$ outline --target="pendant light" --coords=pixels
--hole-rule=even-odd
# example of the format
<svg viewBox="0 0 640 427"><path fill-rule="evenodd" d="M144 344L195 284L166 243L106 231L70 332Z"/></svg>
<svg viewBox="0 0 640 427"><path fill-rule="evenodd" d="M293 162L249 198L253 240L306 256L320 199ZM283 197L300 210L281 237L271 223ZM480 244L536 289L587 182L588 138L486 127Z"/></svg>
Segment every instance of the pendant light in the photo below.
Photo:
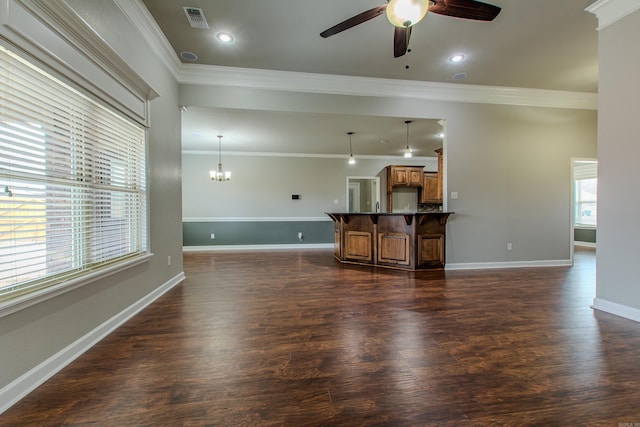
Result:
<svg viewBox="0 0 640 427"><path fill-rule="evenodd" d="M349 149L350 153L348 163L351 165L355 164L356 162L352 152L352 135L355 133L353 132L347 132L347 133L349 136Z"/></svg>
<svg viewBox="0 0 640 427"><path fill-rule="evenodd" d="M407 158L411 158L412 156L412 151L410 147L409 146L409 124L413 121L408 120L403 123L405 123L407 128L406 133L406 147L404 150L404 157Z"/></svg>
<svg viewBox="0 0 640 427"><path fill-rule="evenodd" d="M221 143L222 135L218 135L219 143L219 158L218 169L217 171L213 170L210 171L210 176L211 180L218 181L226 181L230 180L231 176L231 171L224 171L223 173L221 158Z"/></svg>

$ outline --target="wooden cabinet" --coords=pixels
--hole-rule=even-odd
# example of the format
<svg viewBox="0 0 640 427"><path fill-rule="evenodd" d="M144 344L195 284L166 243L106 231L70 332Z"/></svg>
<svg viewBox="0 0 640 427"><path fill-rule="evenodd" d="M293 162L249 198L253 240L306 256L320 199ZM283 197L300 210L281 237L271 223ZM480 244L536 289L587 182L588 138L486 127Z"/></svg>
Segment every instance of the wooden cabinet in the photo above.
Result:
<svg viewBox="0 0 640 427"><path fill-rule="evenodd" d="M419 203L424 204L442 204L443 200L443 177L442 168L443 164L442 153L442 148L435 150L438 156L438 172L423 172L423 183L420 195Z"/></svg>
<svg viewBox="0 0 640 427"><path fill-rule="evenodd" d="M402 265L407 266L411 264L411 236L406 233L378 233L378 256L377 263L380 264Z"/></svg>
<svg viewBox="0 0 640 427"><path fill-rule="evenodd" d="M442 203L442 195L440 191L442 187L439 183L439 174L436 172L425 172L423 175L423 185L422 190L420 196L420 203L430 203L435 204Z"/></svg>
<svg viewBox="0 0 640 427"><path fill-rule="evenodd" d="M334 221L334 256L339 259L343 258L342 257L342 247L341 228L339 222Z"/></svg>
<svg viewBox="0 0 640 427"><path fill-rule="evenodd" d="M417 264L418 268L427 268L434 267L438 268L444 266L445 260L445 256L444 247L445 243L444 238L444 233L440 234L420 234L418 237L418 246L417 253L418 257Z"/></svg>
<svg viewBox="0 0 640 427"><path fill-rule="evenodd" d="M389 171L388 182L391 187L405 186L412 187L423 187L423 167L401 166L389 166Z"/></svg>
<svg viewBox="0 0 640 427"><path fill-rule="evenodd" d="M430 212L426 213L396 214L390 213L328 213L334 222L334 255L340 262L414 271L414 270L441 269L445 267L445 234L447 220L451 212Z"/></svg>
<svg viewBox="0 0 640 427"><path fill-rule="evenodd" d="M344 250L343 255L345 259L365 261L373 261L373 247L372 245L373 233L366 231L355 231L347 230L344 234Z"/></svg>
<svg viewBox="0 0 640 427"><path fill-rule="evenodd" d="M423 185L423 176L424 166L416 166L392 165L386 167L387 199L387 212L393 212L393 205L392 196L394 188L416 188L421 189Z"/></svg>

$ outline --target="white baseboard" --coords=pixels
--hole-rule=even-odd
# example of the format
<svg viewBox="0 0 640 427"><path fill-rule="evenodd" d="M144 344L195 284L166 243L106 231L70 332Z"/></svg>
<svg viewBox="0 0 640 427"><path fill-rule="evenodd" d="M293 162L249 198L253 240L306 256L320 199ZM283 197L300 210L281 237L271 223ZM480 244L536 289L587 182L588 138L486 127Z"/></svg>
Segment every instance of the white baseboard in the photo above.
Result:
<svg viewBox="0 0 640 427"><path fill-rule="evenodd" d="M228 245L206 246L183 246L183 252L209 251L213 252L218 251L266 250L293 249L333 249L334 243L324 243L322 244L276 244L254 245ZM572 261L568 260L552 260L530 261L502 262L461 263L446 264L445 270L487 269L510 268L537 267L545 267L572 266Z"/></svg>
<svg viewBox="0 0 640 427"><path fill-rule="evenodd" d="M640 323L640 309L635 308L616 303L598 298L594 298L591 308L602 311L635 321Z"/></svg>
<svg viewBox="0 0 640 427"><path fill-rule="evenodd" d="M185 279L185 274L182 272L173 278L88 333L68 346L33 368L0 390L0 415L28 394L76 359L105 337L127 321L169 290Z"/></svg>
<svg viewBox="0 0 640 427"><path fill-rule="evenodd" d="M221 251L264 250L295 249L329 249L334 247L334 243L322 243L320 244L275 244L253 245L225 245L203 246L183 246L183 252L200 251Z"/></svg>
<svg viewBox="0 0 640 427"><path fill-rule="evenodd" d="M467 263L447 263L444 270L456 270L479 269L490 269L513 268L517 268L548 267L569 266L573 265L570 259L565 260L549 260L527 261L499 262L489 262Z"/></svg>

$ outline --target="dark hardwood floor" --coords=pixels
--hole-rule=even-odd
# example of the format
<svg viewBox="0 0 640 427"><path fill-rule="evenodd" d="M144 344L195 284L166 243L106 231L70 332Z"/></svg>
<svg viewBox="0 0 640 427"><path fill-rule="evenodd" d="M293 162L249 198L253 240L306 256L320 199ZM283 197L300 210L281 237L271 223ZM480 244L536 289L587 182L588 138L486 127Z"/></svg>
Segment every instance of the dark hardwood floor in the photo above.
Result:
<svg viewBox="0 0 640 427"><path fill-rule="evenodd" d="M187 279L2 415L0 425L201 426L320 426L614 426L640 423L640 324L589 308L594 296L595 262L593 251L577 250L574 267L432 272L404 272L338 264L328 249L295 251L212 253L188 253L184 256Z"/></svg>

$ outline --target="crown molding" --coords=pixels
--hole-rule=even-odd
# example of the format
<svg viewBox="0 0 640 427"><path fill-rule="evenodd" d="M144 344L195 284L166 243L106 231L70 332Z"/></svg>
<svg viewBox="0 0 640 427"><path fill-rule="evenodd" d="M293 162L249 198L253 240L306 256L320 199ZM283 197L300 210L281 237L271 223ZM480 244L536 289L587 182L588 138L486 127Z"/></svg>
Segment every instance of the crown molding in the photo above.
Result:
<svg viewBox="0 0 640 427"><path fill-rule="evenodd" d="M599 24L598 31L634 12L640 8L640 0L598 0L586 8L585 10L596 15Z"/></svg>
<svg viewBox="0 0 640 427"><path fill-rule="evenodd" d="M153 51L161 60L165 64L176 80L178 80L180 73L181 62L178 58L169 42L146 7L141 0L114 0L117 5L140 32Z"/></svg>
<svg viewBox="0 0 640 427"><path fill-rule="evenodd" d="M523 88L473 85L362 77L279 71L191 64L182 64L178 80L182 84L246 87L259 89L345 95L420 99L438 101L546 107L586 109L597 110L597 94L593 93Z"/></svg>
<svg viewBox="0 0 640 427"><path fill-rule="evenodd" d="M300 153L268 152L257 152L223 151L222 153L226 156L251 157L282 157L305 158L340 159L348 159L348 154L328 154ZM405 158L401 156L381 155L355 155L357 160L385 160L397 161ZM219 155L218 151L212 150L182 150L182 155L206 155L217 156ZM437 162L437 157L425 156L412 156L411 161Z"/></svg>
<svg viewBox="0 0 640 427"><path fill-rule="evenodd" d="M140 31L145 39L162 59L180 84L241 87L258 89L357 96L368 96L421 99L435 101L475 103L597 110L597 93L591 93L524 88L488 86L389 79L305 73L181 63L173 49L141 0L116 0L123 11Z"/></svg>

